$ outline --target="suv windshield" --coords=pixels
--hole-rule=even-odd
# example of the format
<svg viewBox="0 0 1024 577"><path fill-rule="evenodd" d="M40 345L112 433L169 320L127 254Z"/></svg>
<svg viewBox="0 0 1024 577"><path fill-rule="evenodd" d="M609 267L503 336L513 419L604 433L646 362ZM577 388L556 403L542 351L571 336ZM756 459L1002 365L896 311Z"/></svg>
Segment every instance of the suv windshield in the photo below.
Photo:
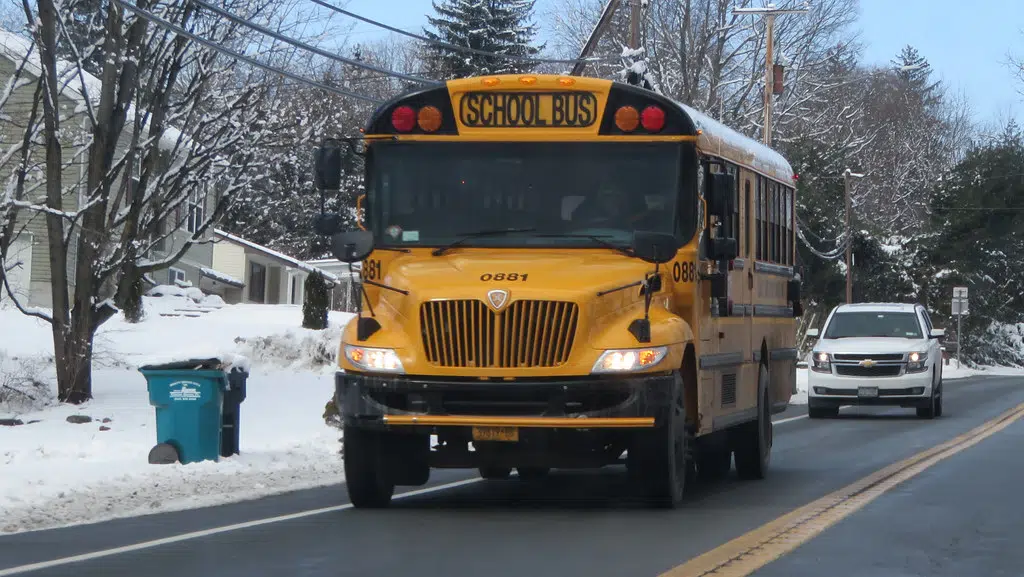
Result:
<svg viewBox="0 0 1024 577"><path fill-rule="evenodd" d="M835 313L832 318L823 336L827 339L834 339L856 337L883 337L917 339L923 338L919 321L916 313L900 312L872 312L862 311L854 312Z"/></svg>
<svg viewBox="0 0 1024 577"><path fill-rule="evenodd" d="M682 149L679 143L381 143L374 146L369 171L369 217L380 246L444 246L460 240L460 233L508 229L531 229L534 233L482 235L459 243L464 246L533 246L594 247L596 236L606 244L629 245L634 229L681 235L686 239L693 234L695 215L692 209L679 211L677 201L682 185Z"/></svg>

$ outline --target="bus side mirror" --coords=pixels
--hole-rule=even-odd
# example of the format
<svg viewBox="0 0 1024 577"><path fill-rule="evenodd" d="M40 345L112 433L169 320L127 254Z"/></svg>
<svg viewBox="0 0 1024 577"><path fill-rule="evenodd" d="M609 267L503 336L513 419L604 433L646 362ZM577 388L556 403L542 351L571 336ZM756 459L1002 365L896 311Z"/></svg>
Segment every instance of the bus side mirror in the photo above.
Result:
<svg viewBox="0 0 1024 577"><path fill-rule="evenodd" d="M336 213L325 213L316 216L313 223L316 233L322 236L332 237L343 230L344 224L342 217Z"/></svg>
<svg viewBox="0 0 1024 577"><path fill-rule="evenodd" d="M738 257L738 244L735 238L730 238L716 237L710 239L709 255L712 260L732 260Z"/></svg>
<svg viewBox="0 0 1024 577"><path fill-rule="evenodd" d="M653 264L664 264L674 260L680 246L674 235L642 231L633 231L632 252L640 259Z"/></svg>
<svg viewBox="0 0 1024 577"><path fill-rule="evenodd" d="M335 234L332 236L332 253L339 261L347 263L353 263L363 261L372 253L374 246L373 234L368 231L360 230L354 230Z"/></svg>
<svg viewBox="0 0 1024 577"><path fill-rule="evenodd" d="M720 221L726 222L735 211L734 193L736 184L734 176L727 173L716 173L710 175L708 194L709 198L709 208L711 215L718 217Z"/></svg>
<svg viewBox="0 0 1024 577"><path fill-rule="evenodd" d="M320 190L339 190L341 187L342 157L341 142L336 139L325 139L322 145L316 150L314 177L316 187Z"/></svg>

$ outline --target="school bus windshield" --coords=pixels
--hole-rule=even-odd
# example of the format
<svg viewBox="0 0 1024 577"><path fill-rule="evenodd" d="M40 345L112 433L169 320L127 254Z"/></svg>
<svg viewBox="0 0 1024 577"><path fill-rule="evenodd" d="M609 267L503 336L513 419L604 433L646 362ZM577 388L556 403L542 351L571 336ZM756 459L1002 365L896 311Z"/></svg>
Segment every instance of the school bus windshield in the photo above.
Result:
<svg viewBox="0 0 1024 577"><path fill-rule="evenodd" d="M602 241L623 245L630 243L634 229L675 234L686 240L693 234L695 200L680 192L693 189L683 184L682 149L679 143L605 143L577 142L545 143L419 142L375 144L370 160L369 217L379 243L386 246L442 246L460 239L460 234L494 229L529 229L537 234L514 234L472 238L465 246L530 246L589 247L595 244L587 235L598 236ZM553 238L539 235L566 235Z"/></svg>

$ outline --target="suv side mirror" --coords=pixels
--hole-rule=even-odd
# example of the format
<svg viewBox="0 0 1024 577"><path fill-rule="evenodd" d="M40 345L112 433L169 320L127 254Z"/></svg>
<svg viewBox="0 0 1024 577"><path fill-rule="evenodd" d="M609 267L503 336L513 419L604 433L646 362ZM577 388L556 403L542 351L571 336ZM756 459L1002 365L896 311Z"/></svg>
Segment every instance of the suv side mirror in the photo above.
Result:
<svg viewBox="0 0 1024 577"><path fill-rule="evenodd" d="M339 190L341 186L342 153L341 142L336 139L325 139L320 147L316 151L314 175L315 184L318 190Z"/></svg>
<svg viewBox="0 0 1024 577"><path fill-rule="evenodd" d="M360 230L354 230L335 234L332 236L332 252L335 257L342 262L349 263L359 262L365 259L372 253L374 246L374 240L371 232Z"/></svg>
<svg viewBox="0 0 1024 577"><path fill-rule="evenodd" d="M639 258L647 262L655 264L664 264L671 261L675 258L679 248L679 242L673 235L653 232L639 231L633 231L632 252Z"/></svg>
<svg viewBox="0 0 1024 577"><path fill-rule="evenodd" d="M734 193L736 184L734 175L726 173L710 174L709 186L708 190L710 213L724 222L735 212Z"/></svg>
<svg viewBox="0 0 1024 577"><path fill-rule="evenodd" d="M945 337L945 329L933 329L929 333L929 338L934 339L940 339Z"/></svg>
<svg viewBox="0 0 1024 577"><path fill-rule="evenodd" d="M809 337L815 338L819 337L820 333L819 329L815 328L810 328L806 331L806 335Z"/></svg>

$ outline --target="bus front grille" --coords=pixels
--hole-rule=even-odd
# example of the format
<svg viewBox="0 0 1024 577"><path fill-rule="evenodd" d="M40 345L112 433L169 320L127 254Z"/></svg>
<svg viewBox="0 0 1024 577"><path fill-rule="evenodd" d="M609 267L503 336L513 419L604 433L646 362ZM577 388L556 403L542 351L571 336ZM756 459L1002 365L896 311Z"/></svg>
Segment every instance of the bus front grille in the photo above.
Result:
<svg viewBox="0 0 1024 577"><path fill-rule="evenodd" d="M573 343L578 321L578 306L571 302L535 300L520 300L511 302L505 310L496 313L481 300L441 300L422 303L420 314L423 343L428 361L432 364L448 367L489 368L521 368L554 367L567 362Z"/></svg>

